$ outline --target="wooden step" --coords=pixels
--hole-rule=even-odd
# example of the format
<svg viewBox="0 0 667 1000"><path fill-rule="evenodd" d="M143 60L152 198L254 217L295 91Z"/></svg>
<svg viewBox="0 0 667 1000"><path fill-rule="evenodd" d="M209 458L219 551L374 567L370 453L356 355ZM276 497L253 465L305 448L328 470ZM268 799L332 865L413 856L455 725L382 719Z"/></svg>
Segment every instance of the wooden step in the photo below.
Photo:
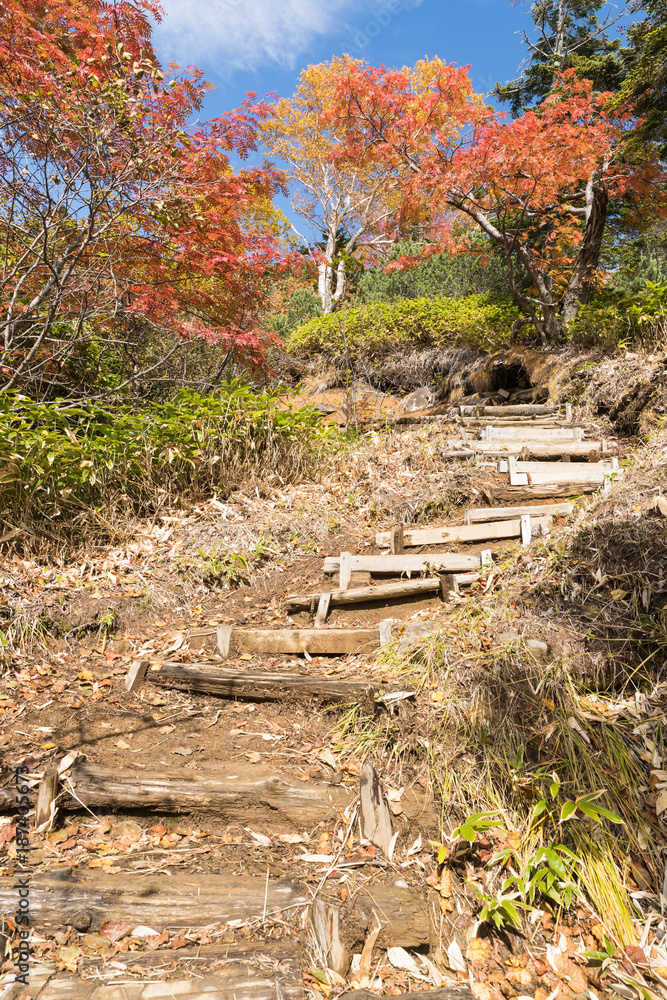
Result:
<svg viewBox="0 0 667 1000"><path fill-rule="evenodd" d="M598 462L605 456L604 444L600 441L582 442L563 441L559 443L535 442L518 439L514 441L476 441L467 443L467 447L470 453L490 457L514 456L524 461L564 460L577 459ZM450 457L453 453L449 452L442 455L442 457Z"/></svg>
<svg viewBox="0 0 667 1000"><path fill-rule="evenodd" d="M489 441L502 439L507 440L512 440L524 438L528 440L551 442L581 442L583 434L581 428L547 428L531 427L529 423L513 427L489 425L481 429L480 436L481 440Z"/></svg>
<svg viewBox="0 0 667 1000"><path fill-rule="evenodd" d="M537 485L556 483L567 483L571 484L588 483L602 485L607 478L619 472L617 461L592 463L523 462L510 457L506 462L501 461L498 466L498 472L508 472L510 486Z"/></svg>
<svg viewBox="0 0 667 1000"><path fill-rule="evenodd" d="M404 545L409 546L435 545L451 542L469 543L516 538L521 538L521 519L512 520L501 520L497 522L486 522L481 524L404 529ZM551 519L547 516L539 516L532 519L533 533L547 532L551 525ZM378 547L387 547L390 542L390 532L381 532L376 535L376 543Z"/></svg>
<svg viewBox="0 0 667 1000"><path fill-rule="evenodd" d="M184 948L177 951L132 952L116 955L116 961L134 967L167 968L174 963L195 965L195 975L187 978L172 978L162 983L153 975L144 982L128 980L127 974L116 973L120 983L116 985L101 961L84 961L84 968L103 971L104 976L85 979L61 973L51 979L42 989L31 994L34 1000L277 1000L305 1000L302 971L308 964L307 957L298 946L290 942L260 942L244 944L203 946L193 949ZM208 971L199 974L202 966Z"/></svg>
<svg viewBox="0 0 667 1000"><path fill-rule="evenodd" d="M475 1000L475 994L465 985L442 988L430 991L414 992L393 996L392 1000ZM339 1000L377 1000L378 994L364 989L346 993L339 995Z"/></svg>
<svg viewBox="0 0 667 1000"><path fill-rule="evenodd" d="M164 662L159 670L148 675L152 682L162 687L209 694L230 698L241 698L255 701L270 700L282 700L289 692L295 696L314 696L330 701L358 701L372 696L377 686L373 680L346 680L312 674L306 675L291 673L235 670L214 665ZM379 646L379 630L373 630L374 643L358 644L347 652L367 652ZM312 645L313 655L321 655L329 647ZM323 636L327 634L325 630L319 630ZM342 655L337 651L332 655Z"/></svg>
<svg viewBox="0 0 667 1000"><path fill-rule="evenodd" d="M277 630L232 628L231 626L219 626L217 631L218 637L218 654L224 658L231 656L233 650L240 653L257 653L302 655L305 651L311 655L332 655L337 656L370 651L378 647L381 641L380 627L368 629L289 629Z"/></svg>
<svg viewBox="0 0 667 1000"><path fill-rule="evenodd" d="M70 779L63 783L59 803L60 808L77 811L83 806L92 809L120 810L137 809L174 814L197 812L213 812L219 821L227 824L244 823L250 810L264 820L263 831L269 826L284 833L289 826L300 830L310 828L339 811L347 808L356 796L356 789L324 782L305 782L269 771L263 768L237 764L197 770L185 775L181 770L164 768L159 771L150 771L105 767L80 759L72 766Z"/></svg>
<svg viewBox="0 0 667 1000"><path fill-rule="evenodd" d="M485 487L492 503L506 504L528 503L533 501L561 498L575 498L582 495L597 492L600 488L600 484L591 482L581 481L576 483L566 482L556 482L528 485L519 485L489 486Z"/></svg>
<svg viewBox="0 0 667 1000"><path fill-rule="evenodd" d="M402 555L370 556L350 555L350 564L352 569L365 570L373 574L400 575L407 573L439 572L452 573L472 571L481 568L481 560L479 556L451 553L425 555ZM333 574L340 570L341 559L337 557L326 557L324 564L324 574Z"/></svg>
<svg viewBox="0 0 667 1000"><path fill-rule="evenodd" d="M529 506L476 508L468 510L464 516L464 524L474 524L489 521L519 519L526 514L536 518L544 515L555 516L570 516L574 510L574 506L569 503L557 503Z"/></svg>
<svg viewBox="0 0 667 1000"><path fill-rule="evenodd" d="M460 410L462 416L495 417L500 414L504 417L518 417L549 416L559 414L562 409L556 405L528 404L518 404L516 405L505 405L498 407L462 406Z"/></svg>
<svg viewBox="0 0 667 1000"><path fill-rule="evenodd" d="M338 590L330 593L330 607L335 607L368 603L393 601L407 598L423 596L427 597L432 594L438 594L441 590L441 581L439 577L429 577L431 578L410 580L347 590ZM319 601L320 594L309 595L291 595L286 602L291 611L305 611L310 610L312 603Z"/></svg>
<svg viewBox="0 0 667 1000"><path fill-rule="evenodd" d="M129 868L121 875L99 872L65 871L50 876L32 872L30 883L31 919L38 928L52 931L69 925L81 932L97 931L103 921L127 922L135 926L147 926L158 932L222 925L235 921L262 923L275 917L296 927L311 909L311 889L293 878L273 879L212 874L201 874L172 872L169 877L138 878L134 869ZM382 926L377 947L421 948L431 942L431 925L426 894L422 890L391 884L367 884L361 893L351 892L344 904L322 903L326 913L333 915L349 948L361 950L376 912ZM0 911L14 914L17 900L16 878L0 877Z"/></svg>

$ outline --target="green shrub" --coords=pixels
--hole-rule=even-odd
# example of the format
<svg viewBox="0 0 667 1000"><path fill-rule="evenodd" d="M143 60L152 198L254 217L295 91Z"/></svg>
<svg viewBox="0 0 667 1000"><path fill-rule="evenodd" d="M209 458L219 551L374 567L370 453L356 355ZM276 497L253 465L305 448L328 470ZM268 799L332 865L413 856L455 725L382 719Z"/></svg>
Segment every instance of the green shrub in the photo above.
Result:
<svg viewBox="0 0 667 1000"><path fill-rule="evenodd" d="M386 356L396 351L421 347L451 347L465 344L476 349L491 350L507 344L512 326L519 314L515 306L509 301L485 295L473 295L463 299L441 298L420 298L373 304L315 318L297 329L287 338L286 347L289 352L302 356L325 355L352 358Z"/></svg>
<svg viewBox="0 0 667 1000"><path fill-rule="evenodd" d="M321 426L321 416L311 408L295 410L285 403L285 391L259 392L238 380L230 380L219 391L207 396L185 390L169 402L151 404L137 414L126 408L105 408L98 405L37 404L21 395L0 395L0 506L6 523L20 524L38 518L55 519L66 534L92 512L113 505L139 510L179 498L198 498L215 494L225 495L254 477L264 483L277 473L285 482L315 469L324 447L335 432Z"/></svg>
<svg viewBox="0 0 667 1000"><path fill-rule="evenodd" d="M485 243L479 248L486 251L486 259L464 254L434 254L412 268L387 271L385 266L373 267L363 272L357 283L356 303L386 302L402 298L410 299L423 297L432 298L452 297L458 298L476 294L490 294L505 295L509 286L509 277L506 262L500 254ZM424 248L424 243L405 241L394 246L388 256L388 263L403 257L416 257Z"/></svg>
<svg viewBox="0 0 667 1000"><path fill-rule="evenodd" d="M629 296L601 296L580 308L578 317L569 329L569 337L573 343L588 347L596 347L606 350L634 346L652 349L658 346L664 346L667 338L667 284L646 283L643 289Z"/></svg>

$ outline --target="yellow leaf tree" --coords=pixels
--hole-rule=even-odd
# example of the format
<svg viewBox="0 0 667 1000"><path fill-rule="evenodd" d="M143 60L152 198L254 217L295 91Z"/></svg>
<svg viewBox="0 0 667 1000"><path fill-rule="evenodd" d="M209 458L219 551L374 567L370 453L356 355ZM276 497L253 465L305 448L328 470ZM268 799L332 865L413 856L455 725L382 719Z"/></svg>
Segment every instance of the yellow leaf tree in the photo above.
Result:
<svg viewBox="0 0 667 1000"><path fill-rule="evenodd" d="M352 66L363 66L361 61L344 56L334 58L331 63L312 65L303 70L293 97L276 101L273 114L263 125L264 142L271 156L279 160L286 171L292 190L292 206L314 231L323 233L322 252L317 261L319 274L318 289L323 311L330 314L344 297L351 258L355 255L363 258L387 250L394 240L401 214L402 200L399 184L400 170L382 162L363 164L332 162L331 154L343 140L344 134L326 121L341 79Z"/></svg>

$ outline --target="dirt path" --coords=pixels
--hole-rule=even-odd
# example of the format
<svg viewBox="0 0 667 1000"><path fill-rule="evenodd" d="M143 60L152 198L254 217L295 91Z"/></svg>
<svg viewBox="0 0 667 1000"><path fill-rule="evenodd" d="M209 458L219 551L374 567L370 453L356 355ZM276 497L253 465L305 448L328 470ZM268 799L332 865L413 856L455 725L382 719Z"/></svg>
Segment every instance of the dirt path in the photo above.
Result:
<svg viewBox="0 0 667 1000"><path fill-rule="evenodd" d="M128 544L92 564L47 573L17 559L11 586L22 573L26 628L41 606L63 635L16 662L0 703L6 721L0 739L5 759L0 890L8 945L16 926L16 875L28 878L32 934L29 984L10 981L22 968L6 961L2 1000L119 1000L182 996L236 1000L341 995L356 987L392 995L429 991L434 999L473 989L479 1000L525 995L546 1000L554 975L510 941L471 936L471 900L460 874L434 864L433 847L456 826L431 781L427 752L421 761L350 739L354 720L374 717L379 731L396 725L419 732L424 692L402 676L382 647L399 653L431 634L445 601L472 601L492 588L498 565L525 552L567 508L567 496L607 488L614 444L601 464L563 461L541 469L523 465L514 441L557 440L566 459L571 423L548 408L517 413L498 407L492 417L513 433L496 437L508 469L482 449L476 463L448 465L441 456L487 446L491 414L465 410L456 423L419 427L351 453L348 469L328 487L275 491L270 501L238 496L226 504L213 501L184 516L165 516ZM340 593L402 579L405 560L423 557L427 576L453 555L462 566L443 572L440 592L343 604ZM409 526L459 526L470 508L478 528L457 540L418 544ZM25 782L41 796L27 854L15 810L19 764L19 794ZM584 992L581 969L573 963L562 995ZM554 925L543 917L532 947L544 954ZM317 654L324 635L330 644L347 642L347 655ZM543 633L529 636L537 658L547 651ZM483 835L476 846L484 858L494 843ZM307 610L294 610L294 596L312 598ZM574 444L596 432L589 426L571 437ZM320 595L335 594L327 613ZM325 575L326 559L343 562ZM561 928L572 940L583 929Z"/></svg>

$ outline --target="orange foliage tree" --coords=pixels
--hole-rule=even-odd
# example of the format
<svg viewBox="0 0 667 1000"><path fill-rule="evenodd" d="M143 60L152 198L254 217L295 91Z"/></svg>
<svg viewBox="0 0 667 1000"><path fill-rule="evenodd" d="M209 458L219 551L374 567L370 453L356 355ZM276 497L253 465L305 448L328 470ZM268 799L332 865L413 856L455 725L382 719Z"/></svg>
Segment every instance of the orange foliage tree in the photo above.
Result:
<svg viewBox="0 0 667 1000"><path fill-rule="evenodd" d="M474 244L469 235L480 230L505 254L514 297L545 343L560 340L595 280L611 199L625 199L653 215L664 208L664 170L651 148L629 155L627 141L632 115L610 111L607 94L593 94L591 82L578 80L572 71L559 75L555 89L538 108L510 123L475 99L466 69L420 63L421 89L414 87L413 72L352 66L339 77L336 98L328 116L346 136L333 155L337 162L369 163L381 159L402 170L402 189L406 200L429 207L433 240L436 246L468 251ZM517 273L518 263L528 275L531 287L527 292Z"/></svg>
<svg viewBox="0 0 667 1000"><path fill-rule="evenodd" d="M155 0L109 3L104 0L19 0L7 0L0 7L0 339L0 388L6 391L21 385L37 395L56 395L66 390L66 363L92 335L132 347L133 330L149 327L170 339L169 356L194 337L225 344L248 357L260 359L263 346L258 321L268 272L283 255L270 201L282 178L272 169L231 170L229 154L245 157L255 146L256 132L265 109L249 100L243 108L204 124L193 122L208 87L198 71L163 73L151 46L151 21L161 15Z"/></svg>
<svg viewBox="0 0 667 1000"><path fill-rule="evenodd" d="M318 290L323 311L329 314L344 297L352 255L367 257L391 247L403 204L399 180L401 171L381 156L368 157L359 164L353 158L333 160L331 155L345 138L346 130L327 118L340 81L350 71L363 70L363 62L345 56L326 63L309 66L302 72L294 96L276 102L270 115L262 124L263 138L269 153L285 165L295 211L306 220L312 232L322 237L321 253L315 255L318 269Z"/></svg>

